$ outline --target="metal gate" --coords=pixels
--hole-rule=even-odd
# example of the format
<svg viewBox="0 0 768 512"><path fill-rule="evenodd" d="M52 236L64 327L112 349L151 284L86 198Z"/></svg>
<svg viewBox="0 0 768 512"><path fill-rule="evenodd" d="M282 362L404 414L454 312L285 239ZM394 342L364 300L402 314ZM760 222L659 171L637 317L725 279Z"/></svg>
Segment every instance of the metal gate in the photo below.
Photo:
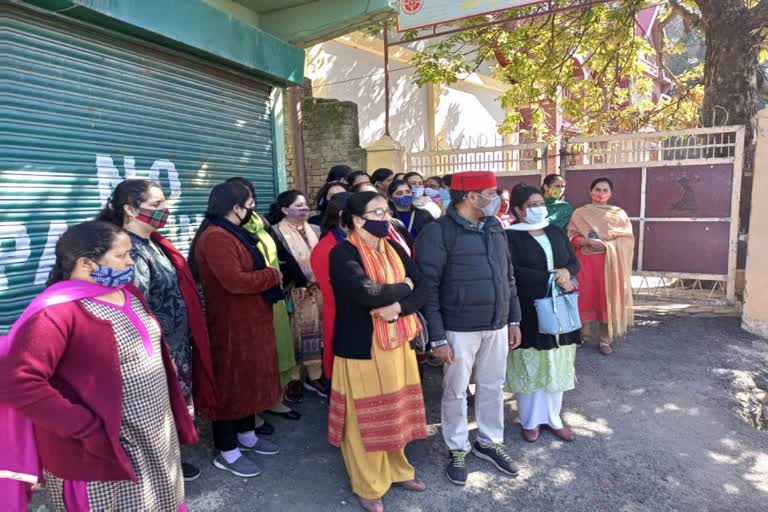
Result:
<svg viewBox="0 0 768 512"><path fill-rule="evenodd" d="M4 6L0 10L0 44L4 49L0 71L4 99L0 119L3 135L0 159L0 332L5 332L32 297L41 290L54 260L55 242L69 225L94 217L119 181L129 177L150 177L160 182L170 203L172 215L165 233L184 254L203 215L212 186L236 174L251 179L256 186L260 209L264 209L275 195L270 86L254 79L189 56L175 54L97 27Z"/></svg>
<svg viewBox="0 0 768 512"><path fill-rule="evenodd" d="M492 171L497 174L499 187L511 188L518 183L523 182L539 187L543 178L547 174L548 151L546 143L530 143L532 144L510 145L469 149L429 151L408 154L407 163L407 171L412 172L418 172L424 177L444 175L473 170L483 170Z"/></svg>
<svg viewBox="0 0 768 512"><path fill-rule="evenodd" d="M609 177L615 185L613 202L625 209L632 220L636 237L634 275L649 277L713 281L716 287L723 285L727 301L735 302L739 213L745 129L741 127L723 127L664 132L632 134L570 139L567 145L567 156L561 163L561 174L567 174L568 201L576 208L590 201L589 185L597 177Z"/></svg>

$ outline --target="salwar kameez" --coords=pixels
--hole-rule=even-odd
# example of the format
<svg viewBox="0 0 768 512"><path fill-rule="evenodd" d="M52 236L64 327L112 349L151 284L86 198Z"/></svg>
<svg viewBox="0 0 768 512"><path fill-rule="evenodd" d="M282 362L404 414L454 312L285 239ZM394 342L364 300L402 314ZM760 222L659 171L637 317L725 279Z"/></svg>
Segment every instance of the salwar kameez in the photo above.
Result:
<svg viewBox="0 0 768 512"><path fill-rule="evenodd" d="M515 267L522 314L521 330L522 342L519 348L509 353L506 372L505 390L515 394L518 404L518 411L522 428L531 431L544 424L556 430L564 428L560 416L564 392L574 389L576 381L575 360L577 346L582 343L580 330L560 335L544 334L540 332L535 304L537 299L549 296L550 280L555 269L564 268L574 275L580 270L574 252L564 233L559 228L547 227L542 234L535 235L525 231L526 225L522 224L510 234L510 248L516 255Z"/></svg>
<svg viewBox="0 0 768 512"><path fill-rule="evenodd" d="M78 512L114 510L127 511L147 510L169 512L183 511L184 491L178 438L171 408L161 348L161 335L159 326L149 315L138 300L126 293L126 304L122 307L95 300L82 300L82 304L93 316L113 323L120 360L120 369L123 381L122 414L120 441L132 464L137 480L84 482L66 481L46 471L45 476L47 490L56 511ZM152 354L148 353L140 329L145 330L152 347Z"/></svg>
<svg viewBox="0 0 768 512"><path fill-rule="evenodd" d="M426 437L426 420L418 367L415 352L407 343L391 350L383 350L374 339L372 346L372 358L368 360L335 357L329 419L329 441L336 446L340 446L353 492L364 499L377 499L385 494L393 483L415 479L415 470L404 455L404 447L408 442Z"/></svg>

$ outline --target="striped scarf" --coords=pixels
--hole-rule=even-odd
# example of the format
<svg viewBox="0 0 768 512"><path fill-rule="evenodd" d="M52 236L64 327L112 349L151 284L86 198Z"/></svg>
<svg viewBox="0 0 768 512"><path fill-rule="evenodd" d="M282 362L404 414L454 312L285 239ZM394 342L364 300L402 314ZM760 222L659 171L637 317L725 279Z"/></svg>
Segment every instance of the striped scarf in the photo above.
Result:
<svg viewBox="0 0 768 512"><path fill-rule="evenodd" d="M395 284L404 283L406 276L405 267L399 255L391 243L383 239L379 241L379 246L377 250L371 249L359 236L357 232L352 232L348 238L349 242L356 247L361 257L365 271L370 279L376 284ZM395 322L388 322L378 317L372 317L374 336L378 343L380 348L384 350L392 350L414 339L422 329L415 313L410 315L400 316Z"/></svg>

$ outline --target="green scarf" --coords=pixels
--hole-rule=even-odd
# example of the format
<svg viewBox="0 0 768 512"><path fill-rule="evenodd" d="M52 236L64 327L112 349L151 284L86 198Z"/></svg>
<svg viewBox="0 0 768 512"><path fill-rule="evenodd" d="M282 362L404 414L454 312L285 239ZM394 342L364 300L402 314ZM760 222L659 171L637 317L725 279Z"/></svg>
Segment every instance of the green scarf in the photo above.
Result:
<svg viewBox="0 0 768 512"><path fill-rule="evenodd" d="M566 229L574 212L574 208L566 201L560 199L546 198L545 201L549 215L548 219L550 223L555 225L563 229Z"/></svg>
<svg viewBox="0 0 768 512"><path fill-rule="evenodd" d="M281 386L285 386L290 381L291 371L296 366L293 336L285 302L281 300L273 305L273 320L276 336L276 342L281 380ZM258 245L259 249L269 266L279 270L279 260L276 242L267 231L262 217L254 213L248 222L243 226L249 233L260 241Z"/></svg>

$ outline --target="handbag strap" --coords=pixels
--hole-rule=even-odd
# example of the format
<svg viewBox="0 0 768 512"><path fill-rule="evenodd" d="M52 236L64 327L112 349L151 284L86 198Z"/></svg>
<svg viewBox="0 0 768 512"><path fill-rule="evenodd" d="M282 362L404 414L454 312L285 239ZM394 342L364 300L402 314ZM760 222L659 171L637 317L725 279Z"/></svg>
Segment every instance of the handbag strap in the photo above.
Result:
<svg viewBox="0 0 768 512"><path fill-rule="evenodd" d="M560 295L559 289L555 282L555 274L551 273L549 278L548 285L547 295L553 298Z"/></svg>

